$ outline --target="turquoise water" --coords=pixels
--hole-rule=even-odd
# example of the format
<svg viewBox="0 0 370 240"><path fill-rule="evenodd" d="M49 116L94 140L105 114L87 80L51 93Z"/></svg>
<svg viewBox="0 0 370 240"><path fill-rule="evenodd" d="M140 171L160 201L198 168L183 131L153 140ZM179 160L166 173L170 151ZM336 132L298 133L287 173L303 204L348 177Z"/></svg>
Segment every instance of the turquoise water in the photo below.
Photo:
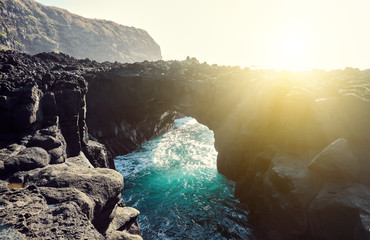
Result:
<svg viewBox="0 0 370 240"><path fill-rule="evenodd" d="M116 169L125 177L125 186L122 193L125 204L136 208L140 211L139 222L144 239L249 239L254 239L247 219L248 213L239 202L233 197L234 183L226 179L217 172L216 163L217 153L214 148L214 134L206 126L199 124L194 118L183 118L175 120L174 128L165 134L142 145L141 149L127 155L115 158Z"/></svg>

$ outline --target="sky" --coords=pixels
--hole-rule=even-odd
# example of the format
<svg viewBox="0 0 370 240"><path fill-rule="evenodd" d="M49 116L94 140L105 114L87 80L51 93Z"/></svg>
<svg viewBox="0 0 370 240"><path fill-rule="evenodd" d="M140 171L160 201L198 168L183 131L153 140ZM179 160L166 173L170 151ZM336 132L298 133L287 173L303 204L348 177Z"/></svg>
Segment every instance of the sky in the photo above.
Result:
<svg viewBox="0 0 370 240"><path fill-rule="evenodd" d="M93 0L36 0L45 5L59 7L84 17L111 20L123 25L145 29L160 46L164 60L182 60L189 56L210 64L229 65L236 65L244 67L256 67L295 70L306 70L314 68L323 69L334 69L352 67L363 69L370 68L370 0L211 0Z"/></svg>

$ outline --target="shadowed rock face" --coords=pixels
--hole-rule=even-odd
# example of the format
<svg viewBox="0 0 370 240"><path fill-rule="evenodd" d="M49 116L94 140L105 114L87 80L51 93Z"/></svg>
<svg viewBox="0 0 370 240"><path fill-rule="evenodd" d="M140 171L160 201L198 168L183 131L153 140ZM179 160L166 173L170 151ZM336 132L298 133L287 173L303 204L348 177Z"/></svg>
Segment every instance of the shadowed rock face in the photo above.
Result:
<svg viewBox="0 0 370 240"><path fill-rule="evenodd" d="M368 203L370 160L369 144L370 140L369 88L370 72L351 69L340 71L314 71L306 73L292 73L243 69L200 64L196 59L166 62L162 61L130 64L97 63L93 61L75 59L63 54L41 54L33 57L13 52L2 52L0 92L1 121L0 130L2 140L8 140L1 151L2 156L13 157L25 149L40 146L53 158L69 167L113 166L111 161L114 156L135 150L140 144L170 128L175 117L184 115L194 117L215 132L215 148L218 152L217 164L219 172L236 182L236 196L249 205L251 218L260 239L369 239L370 219ZM27 171L7 174L1 178L7 181L37 184L46 200L53 201L64 197L69 186L76 188L70 196L85 215L90 217L95 228L107 236L124 238L138 232L135 223L136 213L119 205L116 190L107 188L111 200L95 196L96 190L91 190L88 185L79 186L78 181L87 181L85 171L71 171L67 174L62 174L60 179L52 174L65 167L56 165L38 166ZM94 222L98 213L108 220L112 206L116 206L117 215L122 217L106 225ZM22 124L12 121L17 114L25 115ZM63 189L52 193L47 189L54 186ZM127 219L124 213L132 215L133 221ZM120 225L124 223L131 223L130 227ZM107 150L100 144L93 141L103 143ZM90 195L89 201L83 198Z"/></svg>
<svg viewBox="0 0 370 240"><path fill-rule="evenodd" d="M108 160L108 153L104 145L89 139L86 123L86 100L87 84L81 73L99 71L109 66L89 61L78 61L64 54L41 54L32 57L18 52L2 52L0 54L0 199L0 236L10 234L18 239L106 239L110 236L126 236L126 239L141 239L137 221L137 215L120 211L116 216L116 210L125 207L121 199L121 191L123 187L123 176L111 168L115 166ZM111 222L120 222L119 228L109 227Z"/></svg>
<svg viewBox="0 0 370 240"><path fill-rule="evenodd" d="M364 239L370 238L369 210L365 200L368 195L360 193L365 189L370 190L370 153L368 149L370 132L369 96L370 72L351 69L330 72L320 71L293 74L283 72L242 70L238 68L211 66L199 63L195 59L179 62L168 62L144 63L121 66L108 72L102 72L87 79L89 83L89 91L87 95L87 120L90 133L104 143L113 155L125 154L135 149L144 141L151 137L154 129L162 129L154 126L170 120L178 115L192 116L215 132L215 147L218 152L217 166L220 173L237 182L236 195L249 206L257 234L261 239ZM341 181L350 181L347 185L334 191L326 192L327 184L342 185ZM344 208L346 218L330 213ZM357 193L342 200L335 201L349 192Z"/></svg>
<svg viewBox="0 0 370 240"><path fill-rule="evenodd" d="M2 0L0 6L0 47L7 49L16 49L31 54L36 54L41 52L50 51L64 52L78 58L88 58L100 61L105 61L134 62L148 60L157 60L161 59L161 53L160 48L156 42L152 39L146 31L132 27L123 26L110 21L83 18L83 17L73 14L65 10L54 7L47 7L32 0Z"/></svg>

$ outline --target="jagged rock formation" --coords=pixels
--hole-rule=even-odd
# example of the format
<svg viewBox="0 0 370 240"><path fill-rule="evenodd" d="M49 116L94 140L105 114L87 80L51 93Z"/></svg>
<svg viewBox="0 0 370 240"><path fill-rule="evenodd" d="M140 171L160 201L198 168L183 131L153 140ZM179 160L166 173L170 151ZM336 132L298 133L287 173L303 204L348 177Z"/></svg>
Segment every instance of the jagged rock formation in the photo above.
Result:
<svg viewBox="0 0 370 240"><path fill-rule="evenodd" d="M171 127L173 119L179 115L192 116L213 130L215 135L215 146L218 152L218 171L236 182L236 195L247 204L259 239L370 239L370 233L370 177L370 151L369 102L370 72L348 69L342 71L295 73L253 70L202 64L195 59L166 62L162 61L131 64L114 64L75 59L62 54L42 54L32 57L12 52L2 52L0 92L0 130L2 142L1 178L6 182L0 182L0 192L6 196L11 191L35 191L34 201L38 203L42 218L56 209L45 209L44 201L58 207L57 212L65 211L67 215L71 212L91 229L97 229L88 233L81 230L80 235L92 234L91 238L107 237L124 239L128 233L137 236L137 225L126 217L137 218L137 211L122 206L117 197L121 183L117 174L106 169L98 170L90 166L112 166L112 157L132 151L143 142ZM38 234L39 225L27 222L35 218L14 216L10 214L15 207L7 202L5 213L10 215L7 221L22 234ZM15 183L21 184L21 190L14 190ZM56 229L71 230L66 226L57 226ZM100 194L93 186L105 189ZM85 101L86 79L89 85ZM116 219L111 220L110 213L116 213ZM95 140L105 144L107 151L99 144ZM36 156L45 156L46 161L42 161ZM97 181L90 179L94 175L99 176Z"/></svg>
<svg viewBox="0 0 370 240"><path fill-rule="evenodd" d="M100 71L108 67L86 60L78 61L64 54L41 54L32 57L18 52L2 52L0 54L0 214L0 235L7 234L18 239L141 239L137 221L138 212L126 207L121 199L121 191L123 187L123 177L113 169L114 165L108 161L108 155L104 146L89 139L86 124L86 101L87 83L81 75L82 73Z"/></svg>
<svg viewBox="0 0 370 240"><path fill-rule="evenodd" d="M370 70L347 69L343 71L316 71L295 74L284 72L242 70L238 68L212 66L198 63L194 58L181 62L147 62L122 66L89 78L89 92L87 96L88 120L89 131L107 146L114 155L126 153L134 149L153 132L153 125L168 121L178 113L194 117L214 131L216 148L218 152L217 164L219 172L237 182L236 195L249 206L258 239L370 239L370 209L367 203L370 199L370 160L369 144L370 128L369 100Z"/></svg>
<svg viewBox="0 0 370 240"><path fill-rule="evenodd" d="M161 59L161 53L160 48L156 42L152 39L146 31L132 27L123 26L110 21L83 18L83 17L73 14L65 10L54 7L47 7L32 0L0 0L0 47L7 49L16 49L30 54L34 54L53 51L66 53L78 58L88 58L103 62L101 61L137 62L147 60L153 61Z"/></svg>

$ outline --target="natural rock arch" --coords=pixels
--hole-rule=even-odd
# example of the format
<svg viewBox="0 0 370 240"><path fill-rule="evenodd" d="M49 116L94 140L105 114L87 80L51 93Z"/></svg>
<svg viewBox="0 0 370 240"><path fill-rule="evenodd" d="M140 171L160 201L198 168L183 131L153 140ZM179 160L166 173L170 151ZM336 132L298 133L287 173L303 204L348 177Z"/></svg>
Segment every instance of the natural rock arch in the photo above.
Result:
<svg viewBox="0 0 370 240"><path fill-rule="evenodd" d="M1 63L0 82L0 142L1 146L0 171L0 191L10 198L13 190L28 196L32 190L36 195L28 202L33 203L41 198L44 212L49 214L46 198L50 200L50 194L58 193L60 205L73 191L78 199L87 194L87 207L88 219L75 204L68 204L68 209L86 220L84 226L96 230L92 234L98 236L105 233L115 209L121 207L119 194L123 185L122 176L112 170L91 168L91 164L97 167L114 167L112 161L107 162L105 146L92 140L96 138L105 145L112 157L132 151L142 143L168 129L178 112L194 117L215 132L215 146L218 152L218 170L227 177L236 181L236 194L243 202L247 203L251 213L250 217L262 239L369 239L370 164L369 139L369 70L319 71L295 74L283 72L253 70L202 64L193 59L180 62L147 62L132 64L102 63L86 60L76 60L66 55L53 53L30 56L16 52L0 52ZM11 216L6 222L13 222L21 216L9 205L6 210ZM20 186L36 184L27 189L11 190L6 183L15 183ZM58 227L79 234L87 228L75 228L68 225ZM78 190L62 189L65 185L75 186ZM41 159L47 153L50 158L50 164ZM52 187L41 194L37 193L43 187ZM114 227L111 234L120 234L118 228ZM137 234L137 225L133 225L133 233ZM94 177L101 174L101 181ZM83 184L82 179L90 184Z"/></svg>
<svg viewBox="0 0 370 240"><path fill-rule="evenodd" d="M127 153L135 149L145 141L169 129L178 112L193 117L213 131L215 135L215 147L218 152L217 166L220 173L237 182L236 195L251 207L251 217L262 237L273 239L294 239L303 236L320 239L344 239L343 236L353 238L352 230L338 231L330 226L341 225L336 214L330 215L333 210L343 208L346 202L351 202L348 215L352 213L351 224L363 222L356 229L358 237L368 236L367 226L364 222L364 215L356 215L355 211L368 211L367 206L355 203L370 198L369 180L366 176L369 169L369 154L365 149L369 142L370 130L367 123L370 119L368 112L369 103L357 89L366 88L367 81L343 79L347 72L313 72L311 76L301 76L288 73L262 72L214 66L199 63L192 58L182 62L163 62L135 64L128 67L98 74L88 79L89 89L87 96L87 120L90 134L106 145L113 156ZM342 163L338 162L327 169L308 168L309 164L320 151L338 138L345 139L347 148L363 168L354 180L337 171ZM354 198L338 200L335 195L329 197L325 195L331 189L336 189L343 185L344 180L354 194ZM318 212L322 211L329 213L323 218ZM367 189L365 195L360 194L362 187ZM347 190L337 192L342 196ZM306 79L299 82L292 78ZM333 200L336 207L332 208ZM329 176L328 172L335 172Z"/></svg>

